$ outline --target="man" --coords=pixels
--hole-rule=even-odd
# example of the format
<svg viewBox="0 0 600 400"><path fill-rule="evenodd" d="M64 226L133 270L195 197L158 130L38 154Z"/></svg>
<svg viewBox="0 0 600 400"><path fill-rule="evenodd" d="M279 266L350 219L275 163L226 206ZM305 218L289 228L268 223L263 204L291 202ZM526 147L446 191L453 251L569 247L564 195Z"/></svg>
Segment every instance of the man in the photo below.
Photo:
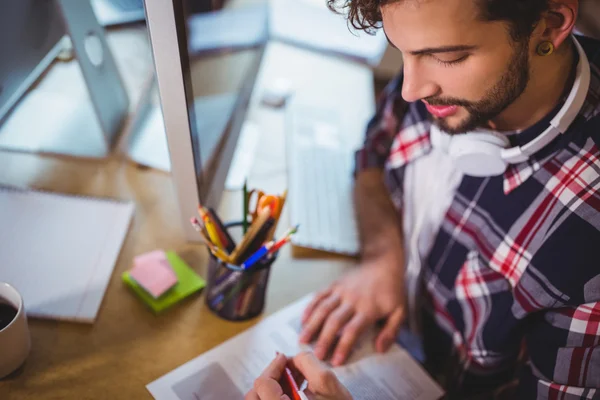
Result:
<svg viewBox="0 0 600 400"><path fill-rule="evenodd" d="M368 29L382 25L390 43L404 54L403 74L389 84L369 125L364 147L357 155L355 197L362 248L361 267L317 295L304 313L302 342L315 341L315 355L322 359L335 342L331 364L342 365L360 334L380 320L384 322L375 345L382 352L392 344L403 321L421 337L428 371L444 385L450 398L472 398L600 398L600 252L600 127L600 42L572 35L578 12L579 0L344 0L352 25ZM328 377L331 398L347 398L323 365L312 362L310 369L303 363L301 373ZM263 375L248 398L279 399L278 385L266 392ZM555 120L569 120L566 127L548 129ZM277 375L279 359L265 372ZM463 153L474 148L480 153L466 158ZM323 393L321 378L312 388ZM590 84L586 84L585 70L591 71Z"/></svg>

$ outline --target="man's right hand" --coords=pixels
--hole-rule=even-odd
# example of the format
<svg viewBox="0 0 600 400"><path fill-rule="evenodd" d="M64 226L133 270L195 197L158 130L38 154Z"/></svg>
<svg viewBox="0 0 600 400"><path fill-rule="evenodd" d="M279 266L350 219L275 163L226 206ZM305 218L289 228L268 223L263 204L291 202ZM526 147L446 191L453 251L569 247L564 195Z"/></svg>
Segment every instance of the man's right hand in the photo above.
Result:
<svg viewBox="0 0 600 400"><path fill-rule="evenodd" d="M360 268L345 276L325 290L318 293L307 307L302 317L303 329L300 336L301 343L309 343L318 335L314 351L317 357L324 359L334 344L338 335L341 335L333 354L331 363L336 366L344 363L360 335L379 320L385 319L385 325L376 338L375 348L379 352L384 352L394 343L396 335L405 316L403 280L403 269L398 258L382 256L376 259L364 261Z"/></svg>

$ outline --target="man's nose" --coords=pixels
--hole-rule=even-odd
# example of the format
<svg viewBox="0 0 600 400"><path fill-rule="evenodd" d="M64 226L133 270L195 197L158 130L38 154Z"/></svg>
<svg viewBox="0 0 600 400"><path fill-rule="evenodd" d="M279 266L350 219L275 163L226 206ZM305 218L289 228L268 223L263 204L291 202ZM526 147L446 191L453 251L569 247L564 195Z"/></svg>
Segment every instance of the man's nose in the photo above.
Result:
<svg viewBox="0 0 600 400"><path fill-rule="evenodd" d="M430 97L435 96L439 91L439 86L435 84L419 66L417 61L411 60L405 60L403 70L404 75L403 80L402 96L405 101L409 102L413 102Z"/></svg>

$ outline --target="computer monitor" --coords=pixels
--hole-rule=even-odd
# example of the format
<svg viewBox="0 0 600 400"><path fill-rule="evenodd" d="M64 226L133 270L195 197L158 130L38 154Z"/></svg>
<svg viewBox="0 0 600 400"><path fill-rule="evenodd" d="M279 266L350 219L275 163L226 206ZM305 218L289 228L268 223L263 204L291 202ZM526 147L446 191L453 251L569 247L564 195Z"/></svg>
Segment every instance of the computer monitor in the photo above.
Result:
<svg viewBox="0 0 600 400"><path fill-rule="evenodd" d="M2 60L0 64L0 124L28 89L40 76L47 68L61 50L61 40L66 33L57 4L50 0L18 0L20 1L3 2L0 6L0 56Z"/></svg>
<svg viewBox="0 0 600 400"><path fill-rule="evenodd" d="M190 218L196 215L198 203L215 208L219 203L245 114L264 49L264 43L240 49L200 52L195 48L190 52L191 32L200 35L211 35L213 30L191 30L189 24L195 18L185 0L145 0L146 17L152 49L160 99L171 162L171 171L178 198L181 222L186 236L189 240L199 240L199 236L190 225ZM205 0L209 10L214 11L215 0ZM229 29L242 29L239 25Z"/></svg>

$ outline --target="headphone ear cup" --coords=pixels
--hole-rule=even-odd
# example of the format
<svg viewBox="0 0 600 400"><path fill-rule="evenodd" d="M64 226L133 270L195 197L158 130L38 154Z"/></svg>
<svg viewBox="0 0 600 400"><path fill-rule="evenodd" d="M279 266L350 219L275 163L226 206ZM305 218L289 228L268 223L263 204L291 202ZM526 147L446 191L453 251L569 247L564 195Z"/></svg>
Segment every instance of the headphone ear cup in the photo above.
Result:
<svg viewBox="0 0 600 400"><path fill-rule="evenodd" d="M453 136L448 148L448 152L455 161L457 166L467 175L477 177L497 176L505 172L508 164L501 156L501 151L510 145L508 138L494 132L474 132Z"/></svg>

